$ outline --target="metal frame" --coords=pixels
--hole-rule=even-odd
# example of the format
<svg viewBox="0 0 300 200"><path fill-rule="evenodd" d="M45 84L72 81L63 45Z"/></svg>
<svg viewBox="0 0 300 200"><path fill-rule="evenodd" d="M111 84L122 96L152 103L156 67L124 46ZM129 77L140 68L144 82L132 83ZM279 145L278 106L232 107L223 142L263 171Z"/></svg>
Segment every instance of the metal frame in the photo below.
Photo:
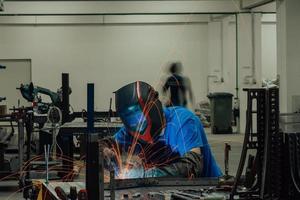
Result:
<svg viewBox="0 0 300 200"><path fill-rule="evenodd" d="M280 198L281 186L281 156L282 138L279 133L279 88L253 88L251 89L244 89L247 93L248 105L247 103L246 122L247 120L246 127L243 147L234 185L229 199L233 200L235 195L239 195L247 199L265 199L271 197L272 200ZM238 185L241 184L241 178L245 163L248 150L255 149L256 151L255 162L256 174L256 180L254 185L248 187L247 190L242 192L237 190ZM257 126L257 132L253 133L253 114L256 114ZM257 110L253 112L253 101L256 100L256 106Z"/></svg>
<svg viewBox="0 0 300 200"><path fill-rule="evenodd" d="M285 156L283 170L284 181L283 185L284 187L282 194L282 198L287 199L299 199L300 197L300 144L300 134L299 132L297 133L286 133L284 134L285 142L285 147L284 145L285 150L284 154Z"/></svg>
<svg viewBox="0 0 300 200"><path fill-rule="evenodd" d="M103 188L104 181L103 162L99 163L100 158L99 157L99 152L98 135L94 131L94 113L93 115L94 109L94 84L87 84L87 112L88 116L87 121L87 128L88 132L86 134L86 186L88 197L88 199L100 200L104 200L104 186ZM101 191L100 189L101 186Z"/></svg>
<svg viewBox="0 0 300 200"><path fill-rule="evenodd" d="M254 3L247 6L244 6L244 0L240 0L241 9L251 9L265 5L274 1L276 0L262 0L259 2Z"/></svg>

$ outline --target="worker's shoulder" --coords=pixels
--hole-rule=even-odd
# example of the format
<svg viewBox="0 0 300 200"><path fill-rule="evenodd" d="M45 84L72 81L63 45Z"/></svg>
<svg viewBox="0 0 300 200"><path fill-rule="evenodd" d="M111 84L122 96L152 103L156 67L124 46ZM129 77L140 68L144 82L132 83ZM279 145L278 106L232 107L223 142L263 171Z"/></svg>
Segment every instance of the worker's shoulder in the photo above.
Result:
<svg viewBox="0 0 300 200"><path fill-rule="evenodd" d="M198 117L195 114L188 109L184 107L179 106L175 106L173 107L168 107L164 109L165 114L167 119L175 119L182 120L195 119Z"/></svg>

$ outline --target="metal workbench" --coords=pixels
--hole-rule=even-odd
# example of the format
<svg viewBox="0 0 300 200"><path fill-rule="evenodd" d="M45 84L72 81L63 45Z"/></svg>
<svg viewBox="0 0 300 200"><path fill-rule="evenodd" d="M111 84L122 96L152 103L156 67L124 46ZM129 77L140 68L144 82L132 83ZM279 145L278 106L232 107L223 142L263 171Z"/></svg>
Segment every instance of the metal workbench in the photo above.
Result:
<svg viewBox="0 0 300 200"><path fill-rule="evenodd" d="M142 200L145 199L167 199L168 195L172 196L173 195L191 195L189 197L179 199L201 199L205 200L208 199L223 200L227 199L228 192L221 191L217 191L216 188L219 182L217 178L200 178L196 179L178 178L162 178L131 179L115 180L115 199L130 199ZM61 187L68 194L71 186L76 187L77 191L85 188L85 182L51 182L47 184L43 183L44 198L47 200L57 200L59 199L55 191L55 187ZM105 188L104 195L104 200L112 200L111 195L110 184L105 182L104 187Z"/></svg>
<svg viewBox="0 0 300 200"><path fill-rule="evenodd" d="M66 171L65 175L69 173L69 172L73 170L73 162L69 160L73 160L74 156L73 141L73 135L81 135L81 139L85 141L85 135L88 131L87 124L87 122L69 122L62 125L59 130L59 134L62 140L63 145L61 145L62 150L64 158L68 158L68 160L63 160L63 167ZM119 130L123 125L122 123L118 122L95 122L94 125L94 133L98 133L99 139L107 136L111 136ZM85 150L85 142L82 142L81 149Z"/></svg>

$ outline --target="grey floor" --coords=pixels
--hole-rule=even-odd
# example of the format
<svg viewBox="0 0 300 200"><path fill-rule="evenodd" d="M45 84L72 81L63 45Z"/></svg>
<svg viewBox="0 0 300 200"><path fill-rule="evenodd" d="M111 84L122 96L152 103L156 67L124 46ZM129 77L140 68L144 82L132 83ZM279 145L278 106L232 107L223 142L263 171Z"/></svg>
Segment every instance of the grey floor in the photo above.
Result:
<svg viewBox="0 0 300 200"><path fill-rule="evenodd" d="M230 153L229 162L229 174L234 176L240 159L240 155L243 141L244 134L228 134L216 135L210 134L210 129L206 129L207 137L212 149L214 156L219 165L223 172L224 170L224 150L225 144L226 142L230 144L232 149ZM22 197L22 193L15 192L18 190L16 181L3 181L1 182L0 183L0 200L19 200L23 199Z"/></svg>

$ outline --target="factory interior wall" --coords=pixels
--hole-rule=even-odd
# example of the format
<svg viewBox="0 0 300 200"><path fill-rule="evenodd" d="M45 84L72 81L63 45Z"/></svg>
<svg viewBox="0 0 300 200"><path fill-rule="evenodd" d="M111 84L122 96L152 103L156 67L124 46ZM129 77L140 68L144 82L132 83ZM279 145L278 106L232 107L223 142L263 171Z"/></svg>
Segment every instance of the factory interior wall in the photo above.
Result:
<svg viewBox="0 0 300 200"><path fill-rule="evenodd" d="M265 79L269 79L273 80L276 79L277 73L277 41L276 20L276 15L274 14L265 14L264 13L263 18L265 17L272 18L267 21L263 21L262 24L262 33L261 37L262 46L261 44L262 52L262 78Z"/></svg>
<svg viewBox="0 0 300 200"><path fill-rule="evenodd" d="M188 76L192 81L195 95L197 100L206 96L205 91L205 84L208 63L207 58L208 37L207 24L199 23L200 24L168 25L107 25L103 26L95 25L69 25L65 26L57 25L34 26L30 25L12 25L0 27L0 43L1 47L0 52L1 58L7 58L14 59L27 58L32 60L32 79L35 84L55 91L61 84L61 73L64 72L70 73L70 85L73 91L71 95L70 101L76 111L86 107L86 84L89 82L95 83L95 108L98 110L107 110L109 106L109 98L113 96L113 91L128 83L137 80L142 80L148 82L159 89L160 79L163 74L163 70L167 62L181 60L184 66L184 74Z"/></svg>
<svg viewBox="0 0 300 200"><path fill-rule="evenodd" d="M236 29L235 16L229 15L231 16L224 17L220 20L213 22L209 22L209 44L208 49L209 61L209 75L210 77L207 82L209 84L206 84L208 92L227 92L231 93L235 95L236 81Z"/></svg>
<svg viewBox="0 0 300 200"><path fill-rule="evenodd" d="M32 79L35 84L45 87L55 91L60 85L62 72L70 72L70 83L73 90L71 97L71 103L75 110L85 108L86 102L86 82L94 82L96 89L96 110L108 110L109 100L113 91L125 84L138 79L146 81L152 84L157 88L161 86L160 80L163 75L166 64L171 61L182 61L184 68L184 74L191 79L195 97L197 103L206 99L207 92L225 91L235 94L236 80L236 64L235 49L236 45L235 24L230 17L226 17L221 21L210 21L210 17L199 20L199 16L188 14L187 20L172 13L223 12L235 12L239 10L238 1L227 2L219 0L214 1L205 0L201 1L170 1L118 2L94 1L82 2L78 1L44 2L20 2L14 1L4 2L5 9L4 13L10 16L0 16L0 54L2 59L32 59ZM239 95L245 95L241 88L259 86L261 79L265 75L273 76L276 70L271 70L274 63L273 52L276 47L272 42L275 34L273 24L267 22L257 29L256 50L255 62L257 67L255 85L245 79L251 72L251 42L251 29L249 19L240 21L246 28L239 28L239 57L238 69ZM258 11L274 11L274 3L258 9ZM100 13L134 13L134 15L104 15ZM243 96L240 100L240 104L243 108L247 105ZM136 16L137 13L152 13L152 15L144 16ZM258 17L255 27L260 26ZM77 16L71 16L78 13L85 15ZM273 35L267 38L267 33ZM244 109L240 109L243 116ZM272 53L267 51L272 48ZM208 75L213 77L208 79Z"/></svg>
<svg viewBox="0 0 300 200"><path fill-rule="evenodd" d="M109 105L109 98L113 96L113 91L127 83L137 80L147 81L158 89L161 87L161 79L165 74L166 65L171 61L182 61L185 75L191 79L195 97L196 103L206 100L207 91L212 92L223 91L235 94L236 69L235 42L236 42L234 17L227 16L222 20L208 23L204 20L200 22L178 23L139 23L129 24L125 23L101 24L60 24L58 19L55 23L27 24L1 24L0 29L0 54L2 59L32 59L32 79L35 84L55 91L61 84L61 73L65 72L70 73L70 84L72 88L71 103L76 111L86 107L86 82L95 82L96 93L95 106L97 110L107 110ZM267 63L266 67L262 67L263 74L275 74L271 66L274 59L272 53L267 53L268 49L276 49L276 44L269 42L275 37L274 24L263 22L262 27L262 63ZM242 84L244 79L250 73L249 68L250 64L248 51L243 59L249 61L246 65L239 64L239 79ZM246 32L246 39L242 45L251 46L248 42L251 34ZM210 79L207 86L207 78L209 74L217 77ZM19 21L28 21L28 16L23 16ZM265 41L263 35L272 34ZM245 107L246 101L242 100L241 105ZM243 19L243 25L248 24ZM249 88L249 85L241 85ZM251 29L243 29L249 31Z"/></svg>
<svg viewBox="0 0 300 200"><path fill-rule="evenodd" d="M278 60L278 72L280 76L280 106L281 112L299 112L300 108L300 94L299 85L300 65L299 67L300 59L299 55L300 47L300 42L299 37L300 33L299 22L300 16L299 12L300 6L300 1L296 0L277 0L277 20L278 24L277 29L278 33L277 37L278 45L278 52L277 56Z"/></svg>
<svg viewBox="0 0 300 200"><path fill-rule="evenodd" d="M22 99L21 93L15 88L19 88L21 83L28 82L32 81L31 80L31 62L30 60L20 59L0 59L0 65L5 66L10 66L8 67L0 70L0 89L1 93L0 96L2 97L6 97L6 100L0 103L0 105L6 105L6 112L11 112L9 109L13 108L13 106L18 106L19 103L21 107L22 106L29 106L32 104L27 102L23 97Z"/></svg>

